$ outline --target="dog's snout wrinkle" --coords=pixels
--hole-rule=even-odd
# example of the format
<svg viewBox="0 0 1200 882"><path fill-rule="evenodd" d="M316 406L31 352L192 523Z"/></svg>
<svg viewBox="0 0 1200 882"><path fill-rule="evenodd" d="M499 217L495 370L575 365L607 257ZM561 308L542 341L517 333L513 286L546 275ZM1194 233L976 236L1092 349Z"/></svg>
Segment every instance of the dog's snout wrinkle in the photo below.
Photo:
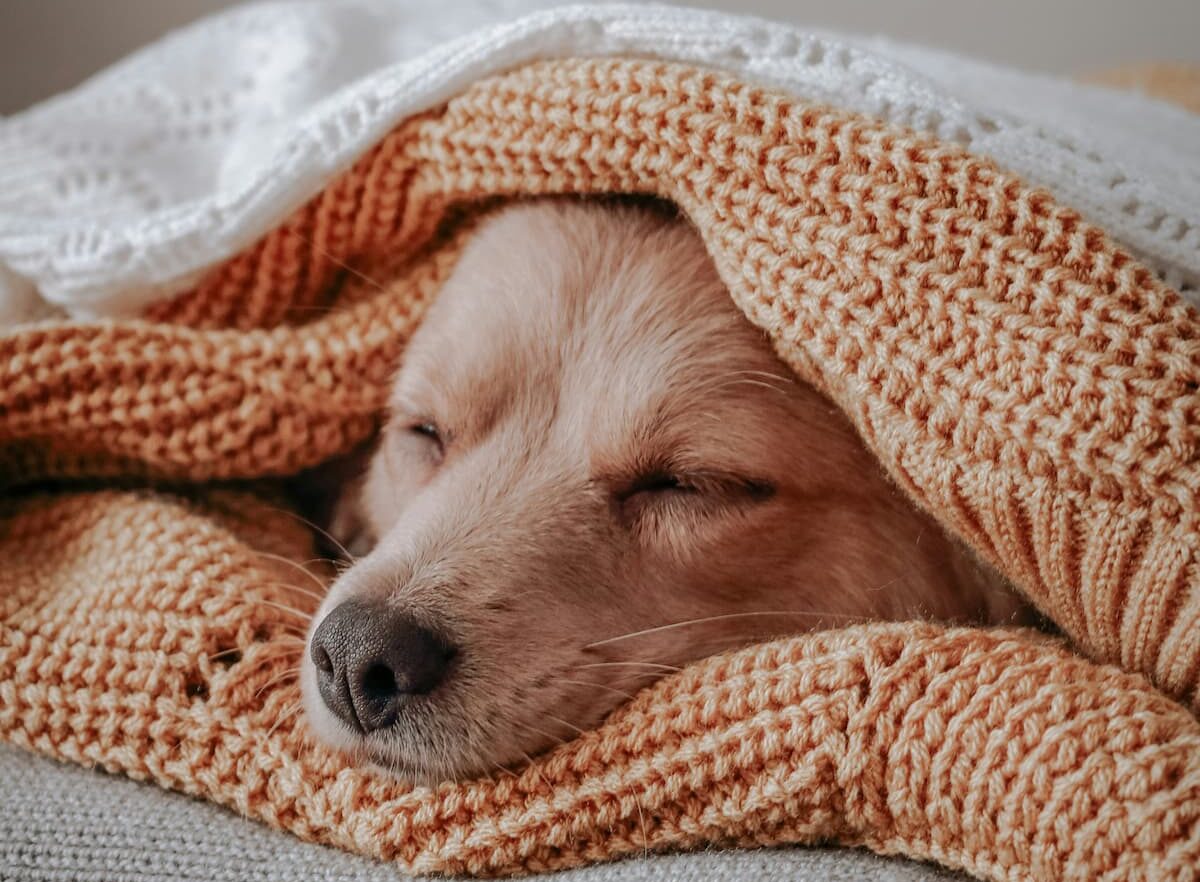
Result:
<svg viewBox="0 0 1200 882"><path fill-rule="evenodd" d="M359 733L368 733L391 726L411 697L429 693L441 683L456 652L434 633L416 624L402 612L382 604L350 600L334 608L319 625L311 641L310 655L317 672L318 690L324 703L343 722Z"/></svg>

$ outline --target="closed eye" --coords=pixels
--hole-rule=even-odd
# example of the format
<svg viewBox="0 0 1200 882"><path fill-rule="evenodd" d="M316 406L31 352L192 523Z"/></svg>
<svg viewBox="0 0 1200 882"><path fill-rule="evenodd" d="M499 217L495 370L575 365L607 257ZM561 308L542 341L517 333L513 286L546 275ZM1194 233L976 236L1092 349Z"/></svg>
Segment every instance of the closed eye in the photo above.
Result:
<svg viewBox="0 0 1200 882"><path fill-rule="evenodd" d="M774 495L774 488L769 482L716 472L678 473L664 470L648 472L620 485L614 493L614 498L626 518L633 519L651 510L669 511L673 505L687 505L691 510L714 511L735 504L746 504L764 501Z"/></svg>
<svg viewBox="0 0 1200 882"><path fill-rule="evenodd" d="M440 462L444 455L446 444L445 436L434 422L427 420L421 420L407 424L404 430L405 434L427 446L435 460Z"/></svg>
<svg viewBox="0 0 1200 882"><path fill-rule="evenodd" d="M439 430L436 425L431 422L426 421L417 423L410 426L409 430L414 433L437 443L441 445L441 435Z"/></svg>
<svg viewBox="0 0 1200 882"><path fill-rule="evenodd" d="M666 472L656 472L640 476L623 489L618 495L621 499L626 500L640 494L659 494L675 492L693 492L697 489L685 479L677 475Z"/></svg>

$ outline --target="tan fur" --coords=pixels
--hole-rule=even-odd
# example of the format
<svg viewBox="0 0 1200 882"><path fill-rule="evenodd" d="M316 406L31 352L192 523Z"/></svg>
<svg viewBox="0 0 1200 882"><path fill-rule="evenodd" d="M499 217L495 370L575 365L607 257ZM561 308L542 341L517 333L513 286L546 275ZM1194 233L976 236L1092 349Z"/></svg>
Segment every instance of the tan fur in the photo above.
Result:
<svg viewBox="0 0 1200 882"><path fill-rule="evenodd" d="M308 719L321 738L414 780L436 780L508 765L598 722L631 692L677 665L755 639L869 618L997 621L1016 614L1018 602L890 484L840 411L789 373L731 301L697 235L682 220L646 206L544 200L510 207L484 222L413 339L395 385L390 418L363 480L341 506L342 530L374 547L335 583L316 620L349 597L386 599L461 648L452 673L433 693L415 698L392 728L361 737L337 723L316 694L311 660L302 669ZM415 426L437 426L445 452ZM675 475L683 488L664 486Z"/></svg>

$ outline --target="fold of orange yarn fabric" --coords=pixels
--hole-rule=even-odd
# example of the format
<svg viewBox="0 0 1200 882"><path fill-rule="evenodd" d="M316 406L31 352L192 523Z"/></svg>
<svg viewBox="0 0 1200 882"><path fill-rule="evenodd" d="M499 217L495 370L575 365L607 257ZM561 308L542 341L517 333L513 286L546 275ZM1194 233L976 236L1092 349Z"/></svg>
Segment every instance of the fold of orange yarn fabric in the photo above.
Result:
<svg viewBox="0 0 1200 882"><path fill-rule="evenodd" d="M1085 78L1087 82L1119 89L1140 92L1177 105L1195 113L1200 113L1200 63L1151 63L1132 64L1091 73Z"/></svg>
<svg viewBox="0 0 1200 882"><path fill-rule="evenodd" d="M99 765L213 799L302 835L397 861L413 871L504 873L566 866L655 848L832 840L936 860L991 880L1193 878L1200 859L1200 573L1200 323L1179 297L1078 215L958 147L682 66L613 60L542 63L478 83L439 110L408 120L278 229L210 274L196 289L134 322L30 326L0 339L0 480L10 484L62 478L152 478L191 483L286 475L348 449L368 435L405 341L470 230L455 206L518 194L640 192L675 200L697 225L738 305L771 335L781 358L843 407L896 482L1014 581L1062 630L1074 649L1029 633L883 624L795 638L706 661L653 687L604 725L513 776L413 791L346 764L307 741L284 673L299 650L304 577L279 560L312 556L295 522L249 498L200 488L183 498L117 489L12 494L0 519L0 737L54 756Z"/></svg>

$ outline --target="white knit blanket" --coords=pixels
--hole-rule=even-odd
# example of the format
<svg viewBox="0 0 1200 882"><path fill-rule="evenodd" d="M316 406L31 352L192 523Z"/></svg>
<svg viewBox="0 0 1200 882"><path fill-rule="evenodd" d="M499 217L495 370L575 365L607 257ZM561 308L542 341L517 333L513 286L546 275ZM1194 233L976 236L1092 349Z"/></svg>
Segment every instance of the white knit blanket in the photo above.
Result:
<svg viewBox="0 0 1200 882"><path fill-rule="evenodd" d="M0 122L0 326L50 314L90 317L129 314L188 285L200 272L248 245L306 200L401 119L443 101L477 78L539 58L606 55L663 59L710 66L793 94L886 119L960 144L1050 191L1102 227L1200 307L1200 117L1146 98L1015 72L942 53L721 13L647 5L589 5L552 8L545 0L312 0L244 6L171 35L64 95Z"/></svg>

